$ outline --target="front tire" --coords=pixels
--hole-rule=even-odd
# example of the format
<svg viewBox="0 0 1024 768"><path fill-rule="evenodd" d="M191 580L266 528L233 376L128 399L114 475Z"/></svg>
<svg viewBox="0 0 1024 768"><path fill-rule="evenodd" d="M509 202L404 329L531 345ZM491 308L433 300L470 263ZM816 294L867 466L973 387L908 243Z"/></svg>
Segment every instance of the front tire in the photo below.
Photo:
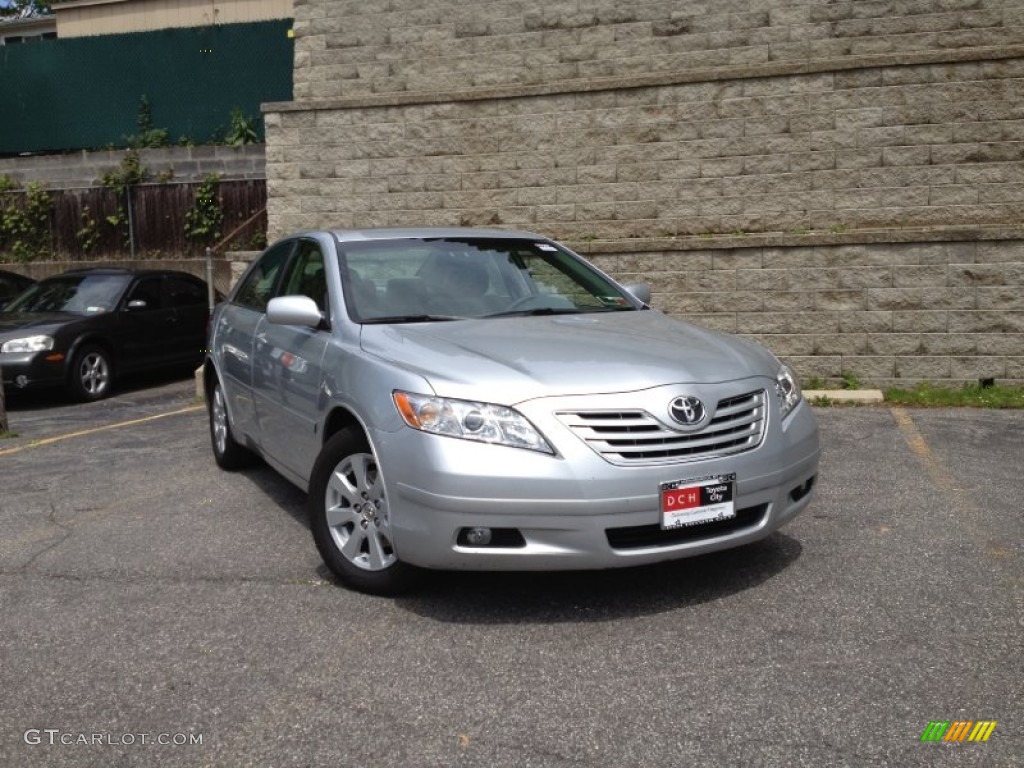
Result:
<svg viewBox="0 0 1024 768"><path fill-rule="evenodd" d="M329 569L346 585L359 591L380 595L393 595L406 590L411 584L414 568L398 560L392 537L389 507L376 457L364 436L357 428L348 427L328 440L316 461L310 481L308 503L310 524L316 546Z"/></svg>
<svg viewBox="0 0 1024 768"><path fill-rule="evenodd" d="M101 347L94 345L86 345L76 352L72 362L68 384L69 392L74 399L87 402L101 400L109 394L113 386L113 367L109 353Z"/></svg>
<svg viewBox="0 0 1024 768"><path fill-rule="evenodd" d="M253 454L235 440L231 428L222 388L219 382L215 379L210 397L209 406L209 421L212 449L216 463L224 470L231 471L243 468L252 464L255 458Z"/></svg>

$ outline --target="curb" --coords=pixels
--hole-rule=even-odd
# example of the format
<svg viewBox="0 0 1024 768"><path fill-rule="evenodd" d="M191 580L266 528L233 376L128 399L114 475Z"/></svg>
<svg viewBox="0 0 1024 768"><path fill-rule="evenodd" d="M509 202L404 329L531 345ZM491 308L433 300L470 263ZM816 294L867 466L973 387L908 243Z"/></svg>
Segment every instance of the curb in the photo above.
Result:
<svg viewBox="0 0 1024 768"><path fill-rule="evenodd" d="M880 403L885 401L882 391L875 389L866 389L864 390L803 390L803 397L813 404L814 400L820 398L825 398L830 401L844 403Z"/></svg>

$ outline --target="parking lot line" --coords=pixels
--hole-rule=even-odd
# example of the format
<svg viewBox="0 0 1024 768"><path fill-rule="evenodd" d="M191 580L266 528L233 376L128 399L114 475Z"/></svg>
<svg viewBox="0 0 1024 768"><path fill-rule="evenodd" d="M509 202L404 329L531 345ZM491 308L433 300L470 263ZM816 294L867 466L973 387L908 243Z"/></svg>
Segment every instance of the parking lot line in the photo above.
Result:
<svg viewBox="0 0 1024 768"><path fill-rule="evenodd" d="M903 438L916 456L932 483L954 500L961 513L957 518L958 523L964 531L970 535L990 560L1015 562L1015 552L1000 541L994 540L981 522L984 517L982 511L964 489L957 486L952 473L944 462L934 454L910 414L904 408L892 407L890 411ZM1020 575L1009 577L1018 590L1024 583Z"/></svg>
<svg viewBox="0 0 1024 768"><path fill-rule="evenodd" d="M141 418L115 423L32 441L27 444L4 449L0 449L0 456L11 455L27 449L40 447L54 443L105 431L126 427L168 417L196 411L206 408L206 405L195 405L172 411Z"/></svg>
<svg viewBox="0 0 1024 768"><path fill-rule="evenodd" d="M947 468L934 454L909 413L904 408L892 407L890 410L903 438L919 460L933 483L940 488L949 492L957 492L961 490L955 487L951 476Z"/></svg>

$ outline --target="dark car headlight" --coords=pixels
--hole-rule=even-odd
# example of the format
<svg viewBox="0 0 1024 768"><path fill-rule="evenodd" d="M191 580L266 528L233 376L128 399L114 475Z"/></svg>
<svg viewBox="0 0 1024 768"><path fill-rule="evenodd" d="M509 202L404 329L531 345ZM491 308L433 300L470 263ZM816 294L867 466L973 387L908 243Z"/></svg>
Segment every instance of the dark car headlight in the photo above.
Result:
<svg viewBox="0 0 1024 768"><path fill-rule="evenodd" d="M12 339L0 344L0 353L20 353L45 351L53 349L54 345L54 341L53 337L45 335L34 335L30 336Z"/></svg>
<svg viewBox="0 0 1024 768"><path fill-rule="evenodd" d="M779 398L781 414L783 419L797 406L802 398L801 390L796 375L788 366L782 365L776 376L776 392Z"/></svg>

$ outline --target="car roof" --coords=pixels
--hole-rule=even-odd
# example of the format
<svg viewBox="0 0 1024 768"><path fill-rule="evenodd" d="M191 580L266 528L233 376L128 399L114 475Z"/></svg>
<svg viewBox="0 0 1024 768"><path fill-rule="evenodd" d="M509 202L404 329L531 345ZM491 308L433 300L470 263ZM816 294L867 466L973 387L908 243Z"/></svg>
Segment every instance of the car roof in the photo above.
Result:
<svg viewBox="0 0 1024 768"><path fill-rule="evenodd" d="M50 276L51 277L94 275L115 275L148 276L169 275L190 277L196 279L200 279L186 272L178 270L125 268L115 267L93 267L89 268L73 269Z"/></svg>
<svg viewBox="0 0 1024 768"><path fill-rule="evenodd" d="M330 234L339 242L348 242L370 240L436 238L505 238L539 240L548 240L543 236L529 232L491 228L455 227L411 227L405 228L328 229L324 231ZM296 234L310 234L309 231Z"/></svg>

